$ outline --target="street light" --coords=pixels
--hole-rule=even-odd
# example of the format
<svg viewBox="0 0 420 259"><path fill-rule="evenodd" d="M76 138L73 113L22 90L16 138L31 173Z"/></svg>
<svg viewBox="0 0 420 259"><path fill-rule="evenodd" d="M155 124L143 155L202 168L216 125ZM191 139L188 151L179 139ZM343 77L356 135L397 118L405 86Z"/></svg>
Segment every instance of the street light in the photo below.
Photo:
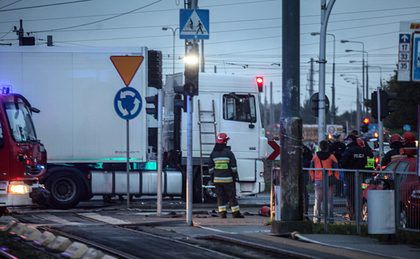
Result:
<svg viewBox="0 0 420 259"><path fill-rule="evenodd" d="M368 72L366 69L366 80L365 77L365 63L364 54L365 52L367 56L367 52L365 51L364 42L360 41L346 40L342 40L339 42L344 43L352 43L361 44L362 46L362 51L348 50L345 51L348 52L352 52L350 51L358 52L362 52L362 86L363 92L362 91L363 100L365 97L365 85L366 87L366 98L368 98ZM365 83L365 79L366 81L366 86ZM368 57L367 58L368 60Z"/></svg>
<svg viewBox="0 0 420 259"><path fill-rule="evenodd" d="M178 27L174 28L169 26L167 27L162 27L163 32L164 31L171 30L173 34L173 74L175 74L175 45L176 31L180 28Z"/></svg>
<svg viewBox="0 0 420 259"><path fill-rule="evenodd" d="M334 124L335 122L336 111L335 108L335 62L336 44L336 40L335 35L331 33L327 33L327 35L333 37L333 55L332 74L332 110L331 123ZM311 35L314 36L320 35L320 33L318 32L312 32Z"/></svg>
<svg viewBox="0 0 420 259"><path fill-rule="evenodd" d="M360 128L361 111L360 106L360 100L359 87L359 83L358 76L354 74L340 74L341 77L348 83L355 84L356 86L356 129L359 130Z"/></svg>

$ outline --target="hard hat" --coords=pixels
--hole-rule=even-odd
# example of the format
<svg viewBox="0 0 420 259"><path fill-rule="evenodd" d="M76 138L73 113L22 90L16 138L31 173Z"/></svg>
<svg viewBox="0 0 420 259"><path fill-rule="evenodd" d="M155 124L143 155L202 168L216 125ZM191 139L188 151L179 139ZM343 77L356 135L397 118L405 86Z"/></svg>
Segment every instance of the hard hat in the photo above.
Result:
<svg viewBox="0 0 420 259"><path fill-rule="evenodd" d="M216 140L216 143L222 144L226 144L229 139L230 139L226 133L219 133Z"/></svg>
<svg viewBox="0 0 420 259"><path fill-rule="evenodd" d="M357 145L360 147L364 148L365 146L364 140L360 138L357 138Z"/></svg>
<svg viewBox="0 0 420 259"><path fill-rule="evenodd" d="M259 211L259 215L269 217L270 215L270 207L266 206L263 206Z"/></svg>
<svg viewBox="0 0 420 259"><path fill-rule="evenodd" d="M402 137L403 139L403 141L405 145L410 144L411 144L415 143L415 139L416 139L413 133L411 132L405 132Z"/></svg>
<svg viewBox="0 0 420 259"><path fill-rule="evenodd" d="M393 134L390 138L390 143L399 142L401 142L402 144L403 140L402 137L398 134Z"/></svg>

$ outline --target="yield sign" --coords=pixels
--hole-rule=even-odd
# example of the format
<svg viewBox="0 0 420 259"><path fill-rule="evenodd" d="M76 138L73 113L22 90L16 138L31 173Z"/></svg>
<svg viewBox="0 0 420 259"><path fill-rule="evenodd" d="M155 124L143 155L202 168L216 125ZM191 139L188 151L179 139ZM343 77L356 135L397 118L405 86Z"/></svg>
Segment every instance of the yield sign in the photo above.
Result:
<svg viewBox="0 0 420 259"><path fill-rule="evenodd" d="M145 57L141 56L111 56L110 58L113 64L123 81L126 86L128 86L131 82L133 78Z"/></svg>
<svg viewBox="0 0 420 259"><path fill-rule="evenodd" d="M280 154L280 148L279 144L275 141L273 140L269 140L268 143L272 148L274 150L267 158L267 160L276 160L276 159Z"/></svg>

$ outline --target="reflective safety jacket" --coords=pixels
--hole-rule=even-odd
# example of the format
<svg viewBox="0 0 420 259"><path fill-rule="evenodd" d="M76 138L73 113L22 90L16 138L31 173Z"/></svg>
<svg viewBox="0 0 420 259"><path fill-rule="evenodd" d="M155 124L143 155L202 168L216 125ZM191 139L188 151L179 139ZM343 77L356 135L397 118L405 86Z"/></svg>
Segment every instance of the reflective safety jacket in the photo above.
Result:
<svg viewBox="0 0 420 259"><path fill-rule="evenodd" d="M226 147L218 148L216 147L210 155L209 166L209 172L213 177L213 183L231 183L238 179L236 159L232 151L231 151Z"/></svg>

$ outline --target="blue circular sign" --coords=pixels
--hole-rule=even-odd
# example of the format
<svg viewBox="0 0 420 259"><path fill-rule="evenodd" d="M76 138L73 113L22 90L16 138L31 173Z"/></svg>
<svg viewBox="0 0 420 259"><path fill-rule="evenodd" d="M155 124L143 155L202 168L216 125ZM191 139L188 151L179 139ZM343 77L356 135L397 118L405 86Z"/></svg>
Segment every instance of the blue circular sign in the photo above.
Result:
<svg viewBox="0 0 420 259"><path fill-rule="evenodd" d="M409 124L405 124L404 126L403 124L403 130L406 132L410 132L411 130L411 126Z"/></svg>
<svg viewBox="0 0 420 259"><path fill-rule="evenodd" d="M114 100L114 108L118 116L125 120L129 120L133 119L140 114L142 107L142 99L140 93L135 89L131 87L124 87L119 90L116 94Z"/></svg>

